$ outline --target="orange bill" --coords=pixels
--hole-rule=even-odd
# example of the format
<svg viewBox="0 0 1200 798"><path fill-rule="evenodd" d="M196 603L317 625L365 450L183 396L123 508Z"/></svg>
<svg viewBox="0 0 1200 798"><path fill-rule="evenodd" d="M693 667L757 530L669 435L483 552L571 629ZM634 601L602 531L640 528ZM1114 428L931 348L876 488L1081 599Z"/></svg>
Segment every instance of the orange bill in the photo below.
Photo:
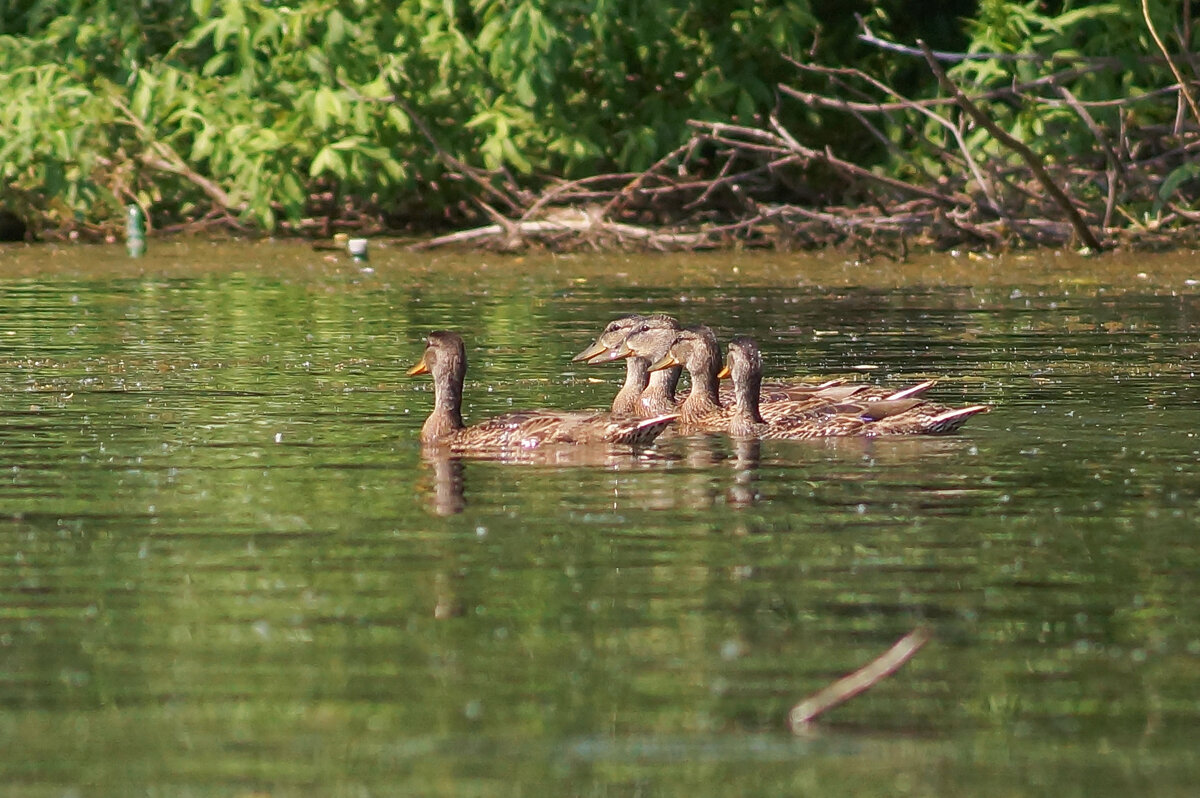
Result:
<svg viewBox="0 0 1200 798"><path fill-rule="evenodd" d="M420 361L409 369L406 373L408 376L412 376L429 373L429 368L424 357L424 355Z"/></svg>
<svg viewBox="0 0 1200 798"><path fill-rule="evenodd" d="M680 366L684 365L671 353L669 352L650 366L648 370L653 372L676 366Z"/></svg>

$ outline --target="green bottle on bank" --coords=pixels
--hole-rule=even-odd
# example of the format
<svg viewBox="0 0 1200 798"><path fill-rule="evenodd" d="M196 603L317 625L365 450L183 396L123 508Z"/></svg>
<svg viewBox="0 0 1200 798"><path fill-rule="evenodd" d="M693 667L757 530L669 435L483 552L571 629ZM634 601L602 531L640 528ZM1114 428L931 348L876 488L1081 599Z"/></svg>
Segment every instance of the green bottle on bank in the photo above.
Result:
<svg viewBox="0 0 1200 798"><path fill-rule="evenodd" d="M144 254L146 247L146 232L145 217L140 207L130 203L127 207L126 228L126 236L127 250L130 257L140 257Z"/></svg>

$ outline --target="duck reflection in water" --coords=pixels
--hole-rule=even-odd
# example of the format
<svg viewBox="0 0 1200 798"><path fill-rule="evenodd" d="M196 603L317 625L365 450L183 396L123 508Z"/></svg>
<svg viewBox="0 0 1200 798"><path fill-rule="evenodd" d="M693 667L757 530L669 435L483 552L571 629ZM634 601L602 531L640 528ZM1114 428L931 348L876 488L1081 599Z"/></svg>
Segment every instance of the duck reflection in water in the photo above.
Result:
<svg viewBox="0 0 1200 798"><path fill-rule="evenodd" d="M428 447L423 450L422 459L427 468L417 484L417 492L425 498L428 509L435 515L445 516L461 513L467 506L465 482L465 462L490 463L506 468L542 468L555 470L581 468L617 472L652 469L677 463L680 458L673 454L651 449L632 449L620 445L598 446L565 445L526 450L499 451L485 458L476 454L465 456L456 454L442 447Z"/></svg>
<svg viewBox="0 0 1200 798"><path fill-rule="evenodd" d="M794 480L796 469L829 475L828 468L847 469L839 481L853 481L867 478L878 467L902 471L915 486L933 458L960 457L975 447L970 440L951 437L830 438L790 442L764 442L757 438L734 439L713 435L682 436L650 450L631 451L623 446L568 446L509 452L492 457L460 456L436 446L423 451L424 466L415 488L430 513L444 517L461 513L468 506L467 461L472 469L516 469L521 475L503 479L510 490L546 490L549 483L540 479L542 473L588 470L612 474L613 484L603 490L631 508L646 511L714 507L747 508L769 500L775 489L769 483ZM578 480L594 481L595 477L579 474ZM763 446L770 448L764 461ZM633 471L640 475L635 479L628 478ZM532 481L525 480L531 469Z"/></svg>
<svg viewBox="0 0 1200 798"><path fill-rule="evenodd" d="M728 501L731 506L744 507L757 503L761 497L757 487L762 441L755 438L734 440L735 452L733 481L728 492Z"/></svg>
<svg viewBox="0 0 1200 798"><path fill-rule="evenodd" d="M761 442L755 439L730 441L713 436L697 437L678 440L671 449L635 450L622 447L565 446L503 453L494 457L460 456L441 448L427 448L421 457L425 466L415 488L429 512L442 517L462 513L468 505L466 462L471 461L471 468L496 467L530 473L525 469L546 469L546 473L585 469L613 475L612 494L635 509L668 511L682 507L708 507L723 504L736 508L752 505L762 497L757 485ZM520 490L523 479L505 480L511 489ZM628 480L630 472L647 473L648 479ZM531 483L544 490L546 482Z"/></svg>
<svg viewBox="0 0 1200 798"><path fill-rule="evenodd" d="M420 494L426 495L428 507L433 514L441 516L448 516L460 513L465 509L466 504L464 492L464 466L461 458L442 453L442 455L424 458L430 469L418 482L417 489Z"/></svg>

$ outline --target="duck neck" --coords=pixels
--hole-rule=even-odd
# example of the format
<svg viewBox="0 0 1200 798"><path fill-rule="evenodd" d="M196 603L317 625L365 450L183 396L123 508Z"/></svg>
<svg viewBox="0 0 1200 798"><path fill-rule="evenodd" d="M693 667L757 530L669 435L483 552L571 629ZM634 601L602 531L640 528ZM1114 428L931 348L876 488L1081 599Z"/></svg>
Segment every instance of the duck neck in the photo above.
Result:
<svg viewBox="0 0 1200 798"><path fill-rule="evenodd" d="M696 418L721 409L718 396L718 389L719 383L717 376L719 368L716 361L710 358L704 358L695 370L688 368L691 381L691 388L683 406L682 411L685 418Z"/></svg>
<svg viewBox="0 0 1200 798"><path fill-rule="evenodd" d="M434 374L434 408L423 425L420 438L422 442L434 442L464 427L461 411L463 388L466 366L465 362L456 361L446 365L448 367Z"/></svg>
<svg viewBox="0 0 1200 798"><path fill-rule="evenodd" d="M611 409L613 414L626 415L640 415L641 398L650 381L647 362L641 358L634 356L626 359L626 377L624 383L615 398Z"/></svg>
<svg viewBox="0 0 1200 798"><path fill-rule="evenodd" d="M735 402L730 421L730 433L736 436L752 434L756 425L764 424L759 407L762 375L751 370L738 369L738 373L734 373L734 388Z"/></svg>
<svg viewBox="0 0 1200 798"><path fill-rule="evenodd" d="M676 411L676 399L675 394L682 370L678 365L655 372L649 376L649 383L646 389L642 392L641 401L643 411L649 416L659 415Z"/></svg>

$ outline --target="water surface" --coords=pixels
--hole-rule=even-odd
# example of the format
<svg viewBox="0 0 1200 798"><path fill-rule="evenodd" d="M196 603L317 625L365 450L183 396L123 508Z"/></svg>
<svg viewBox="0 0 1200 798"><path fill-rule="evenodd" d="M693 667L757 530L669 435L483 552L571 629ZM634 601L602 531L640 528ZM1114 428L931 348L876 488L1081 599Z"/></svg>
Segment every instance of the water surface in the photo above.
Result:
<svg viewBox="0 0 1200 798"><path fill-rule="evenodd" d="M1052 254L985 260L947 255L905 264L847 262L833 255L569 256L417 255L378 243L368 268L294 243L216 244L156 244L145 259L129 262L118 247L0 249L0 795L767 795L1190 795L1200 776L1193 738L1200 729L1200 437L1200 271L1189 254L1086 260ZM468 421L516 407L603 407L616 391L621 369L568 362L612 316L647 309L759 339L770 371L896 384L938 377L938 401L995 405L953 437L735 444L719 436L663 440L649 453L524 463L424 461L415 436L432 399L427 379L405 378L429 329L457 328L469 339ZM918 624L936 637L896 676L824 717L812 737L792 738L784 723L790 705L867 661Z"/></svg>

